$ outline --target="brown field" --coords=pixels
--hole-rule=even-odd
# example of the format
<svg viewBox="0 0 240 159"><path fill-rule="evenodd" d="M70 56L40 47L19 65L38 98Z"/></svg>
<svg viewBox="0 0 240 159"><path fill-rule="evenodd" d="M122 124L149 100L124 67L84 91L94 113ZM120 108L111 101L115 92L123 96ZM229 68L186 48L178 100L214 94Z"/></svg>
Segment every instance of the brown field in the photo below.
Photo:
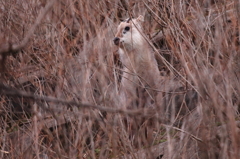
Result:
<svg viewBox="0 0 240 159"><path fill-rule="evenodd" d="M107 0L0 0L0 150L0 158L6 159L10 158L25 159L31 158L42 159L73 159L77 158L82 159L171 159L240 159L240 120L239 116L240 102L240 52L239 48L240 20L240 2L236 0L181 0L177 1L157 0L117 0L113 1ZM150 38L151 48L156 57L161 75L148 78L160 78L161 86L156 90L163 98L153 107L126 109L121 105L129 105L119 99L119 89L123 67L119 58L118 49L112 41L116 32L119 22L129 17L137 17L142 14L145 19L143 27L146 37ZM140 102L139 97L133 99Z"/></svg>

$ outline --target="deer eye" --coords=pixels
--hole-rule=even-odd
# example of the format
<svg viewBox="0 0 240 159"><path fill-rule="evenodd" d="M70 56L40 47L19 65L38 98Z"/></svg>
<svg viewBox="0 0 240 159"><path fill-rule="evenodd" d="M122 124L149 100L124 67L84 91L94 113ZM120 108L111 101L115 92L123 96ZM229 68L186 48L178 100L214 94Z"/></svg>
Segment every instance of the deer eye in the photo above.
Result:
<svg viewBox="0 0 240 159"><path fill-rule="evenodd" d="M131 30L130 29L129 25L128 27L127 25L124 30L127 31Z"/></svg>

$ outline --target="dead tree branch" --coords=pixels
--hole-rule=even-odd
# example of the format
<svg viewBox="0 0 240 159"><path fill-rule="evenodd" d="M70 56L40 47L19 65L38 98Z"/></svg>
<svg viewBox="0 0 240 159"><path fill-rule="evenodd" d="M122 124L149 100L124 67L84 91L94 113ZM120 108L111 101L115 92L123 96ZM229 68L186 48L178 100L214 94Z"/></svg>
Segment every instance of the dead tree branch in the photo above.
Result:
<svg viewBox="0 0 240 159"><path fill-rule="evenodd" d="M15 53L23 49L27 44L34 33L34 32L36 28L41 22L44 17L45 17L48 12L52 7L56 1L57 0L53 0L49 2L40 12L35 22L29 30L26 35L20 43L21 44L10 44L12 43L1 44L0 49L0 55L8 55L12 53Z"/></svg>
<svg viewBox="0 0 240 159"><path fill-rule="evenodd" d="M154 111L152 110L145 109L129 110L114 108L110 108L96 105L81 103L74 101L73 100L69 101L48 96L42 96L36 95L32 93L28 93L24 91L23 91L0 84L0 94L4 95L20 97L29 98L31 99L44 101L49 102L60 103L65 105L74 106L81 108L96 109L100 110L101 111L105 111L111 113L116 113L125 114L131 116L135 115L134 116L138 115L145 116L145 115L150 116L148 115L152 116L154 113ZM147 112L148 113L143 113L143 112Z"/></svg>

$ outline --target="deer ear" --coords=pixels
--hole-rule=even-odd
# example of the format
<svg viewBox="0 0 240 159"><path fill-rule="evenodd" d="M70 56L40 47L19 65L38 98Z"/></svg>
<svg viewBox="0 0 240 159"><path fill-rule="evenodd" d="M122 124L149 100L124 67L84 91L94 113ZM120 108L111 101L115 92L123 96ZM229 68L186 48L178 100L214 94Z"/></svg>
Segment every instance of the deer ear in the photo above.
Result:
<svg viewBox="0 0 240 159"><path fill-rule="evenodd" d="M144 17L142 15L139 15L138 19L137 17L137 21L144 22Z"/></svg>

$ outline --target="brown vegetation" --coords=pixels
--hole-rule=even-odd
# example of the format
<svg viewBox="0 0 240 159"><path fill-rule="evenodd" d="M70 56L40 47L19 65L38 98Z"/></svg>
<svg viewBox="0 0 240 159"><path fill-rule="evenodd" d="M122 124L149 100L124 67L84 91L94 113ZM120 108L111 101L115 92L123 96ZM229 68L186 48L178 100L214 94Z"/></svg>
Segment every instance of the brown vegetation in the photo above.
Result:
<svg viewBox="0 0 240 159"><path fill-rule="evenodd" d="M239 148L240 144L239 130L240 82L239 23L240 5L238 1L223 0L211 1L202 0L159 1L115 0L117 1L99 0L84 1L80 0L35 0L31 1L19 0L9 0L0 2L0 105L0 158L116 158L157 158L236 159L240 158ZM118 25L120 21L129 17L138 17L141 13L145 18L144 29L159 65L161 83L159 88L154 90L163 93L163 99L154 107L148 108L122 109L121 105L127 104L119 100L119 82L121 81L122 69L117 50L112 41ZM149 143L149 135L154 139Z"/></svg>

